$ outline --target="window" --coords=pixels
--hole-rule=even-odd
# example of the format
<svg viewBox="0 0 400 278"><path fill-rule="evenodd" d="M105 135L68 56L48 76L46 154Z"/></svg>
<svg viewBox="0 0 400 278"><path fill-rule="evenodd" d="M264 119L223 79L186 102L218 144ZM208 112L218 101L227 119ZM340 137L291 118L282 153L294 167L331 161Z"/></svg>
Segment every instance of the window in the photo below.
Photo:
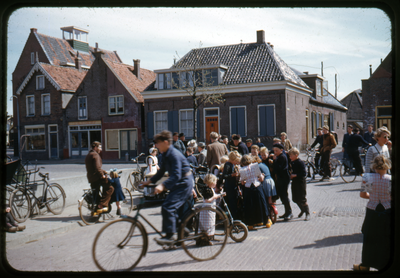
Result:
<svg viewBox="0 0 400 278"><path fill-rule="evenodd" d="M317 79L316 82L316 94L317 96L321 96L322 95L322 91L321 80Z"/></svg>
<svg viewBox="0 0 400 278"><path fill-rule="evenodd" d="M226 69L220 68L218 69L219 77L219 84L223 83L223 79L225 75L226 71Z"/></svg>
<svg viewBox="0 0 400 278"><path fill-rule="evenodd" d="M118 141L119 143L118 132L119 134L118 130L105 130L106 140L106 150L118 150L119 148L119 146Z"/></svg>
<svg viewBox="0 0 400 278"><path fill-rule="evenodd" d="M172 74L172 88L174 88L174 89L179 87L179 74L174 72Z"/></svg>
<svg viewBox="0 0 400 278"><path fill-rule="evenodd" d="M204 74L206 86L214 86L218 85L218 69L211 69L209 70L204 70Z"/></svg>
<svg viewBox="0 0 400 278"><path fill-rule="evenodd" d="M44 76L42 75L40 76L36 76L36 90L41 90L45 88Z"/></svg>
<svg viewBox="0 0 400 278"><path fill-rule="evenodd" d="M50 94L43 94L41 97L41 105L42 103L41 109L42 115L50 115Z"/></svg>
<svg viewBox="0 0 400 278"><path fill-rule="evenodd" d="M47 149L46 148L45 141L45 129L44 125L39 125L35 126L25 126L25 134L30 136L26 136L26 150L30 150L35 151L40 150L38 151Z"/></svg>
<svg viewBox="0 0 400 278"><path fill-rule="evenodd" d="M87 119L87 98L86 96L84 97L79 97L78 100L78 119L80 120Z"/></svg>
<svg viewBox="0 0 400 278"><path fill-rule="evenodd" d="M193 109L189 109L191 110L180 110L179 113L179 119L180 133L184 133L185 134L187 138L192 138L194 128Z"/></svg>
<svg viewBox="0 0 400 278"><path fill-rule="evenodd" d="M32 66L35 62L35 59L34 52L31 52L31 64Z"/></svg>
<svg viewBox="0 0 400 278"><path fill-rule="evenodd" d="M113 97L109 97L109 115L117 115L124 114L124 101L123 96L111 96Z"/></svg>
<svg viewBox="0 0 400 278"><path fill-rule="evenodd" d="M154 111L154 120L155 134L157 134L164 130L168 130L168 112L166 111Z"/></svg>
<svg viewBox="0 0 400 278"><path fill-rule="evenodd" d="M230 134L240 134L241 137L246 137L246 133L247 129L246 124L246 106L242 106L238 107L230 107Z"/></svg>
<svg viewBox="0 0 400 278"><path fill-rule="evenodd" d="M258 105L258 136L274 136L275 134L275 109L274 105Z"/></svg>
<svg viewBox="0 0 400 278"><path fill-rule="evenodd" d="M34 116L35 114L35 109L34 96L32 95L30 96L26 96L26 110L27 116Z"/></svg>
<svg viewBox="0 0 400 278"><path fill-rule="evenodd" d="M171 73L161 73L159 74L158 75L158 89L171 89Z"/></svg>

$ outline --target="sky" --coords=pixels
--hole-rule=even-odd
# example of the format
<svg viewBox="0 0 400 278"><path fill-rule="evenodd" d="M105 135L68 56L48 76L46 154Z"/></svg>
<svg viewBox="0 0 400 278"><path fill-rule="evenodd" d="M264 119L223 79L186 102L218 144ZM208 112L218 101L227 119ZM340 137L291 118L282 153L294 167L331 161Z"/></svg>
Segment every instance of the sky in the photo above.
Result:
<svg viewBox="0 0 400 278"><path fill-rule="evenodd" d="M273 44L275 52L290 66L302 72L317 73L321 75L321 62L323 62L323 75L328 81L328 90L335 96L335 74L337 74L337 92L339 100L353 91L361 88L361 79L368 79L370 75L369 65L375 70L383 59L388 55L392 47L391 34L391 22L383 10L372 8L217 8L22 8L12 13L8 22L7 104L7 112L12 115L12 75L30 32L30 28L37 28L39 33L62 39L61 27L74 26L89 30L89 45L94 46L97 41L100 48L117 52L125 64L133 64L133 59L140 59L142 68L152 70L168 68L172 66L174 58L182 57L193 48L256 42L256 30L265 30L265 41Z"/></svg>

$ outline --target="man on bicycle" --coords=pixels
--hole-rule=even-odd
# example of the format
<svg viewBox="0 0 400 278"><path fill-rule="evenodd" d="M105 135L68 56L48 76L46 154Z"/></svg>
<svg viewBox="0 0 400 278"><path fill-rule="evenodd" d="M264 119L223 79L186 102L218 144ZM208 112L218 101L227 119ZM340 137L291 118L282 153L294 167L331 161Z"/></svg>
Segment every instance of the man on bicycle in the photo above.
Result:
<svg viewBox="0 0 400 278"><path fill-rule="evenodd" d="M100 142L94 141L92 144L92 148L87 155L85 159L85 163L87 172L87 178L93 191L95 198L97 198L101 185L103 189L102 196L99 202L97 210L95 214L97 214L108 211L108 205L111 198L112 193L114 192L114 188L108 183L106 171L101 169L102 165L102 160L100 154L102 150L102 146Z"/></svg>
<svg viewBox="0 0 400 278"><path fill-rule="evenodd" d="M182 153L172 145L172 136L171 132L165 130L154 136L154 139L156 146L162 154L162 163L156 175L141 184L141 187L149 185L151 183L155 183L165 175L163 174L167 171L169 175L168 179L155 187L155 193L157 194L167 189L170 191L162 205L162 230L166 235L160 239L156 239L157 243L162 244L171 244L174 240L173 235L176 231L176 225L179 216L183 216L185 212L180 213L179 209L184 205L191 195L194 187L194 181L189 163Z"/></svg>
<svg viewBox="0 0 400 278"><path fill-rule="evenodd" d="M319 144L318 148L316 149L317 153L315 155L315 164L316 168L319 168L319 162L321 154L320 149L323 145L323 129L320 127L318 127L317 130L318 135L317 135L315 140L311 146L310 145L309 150L313 148L318 144Z"/></svg>

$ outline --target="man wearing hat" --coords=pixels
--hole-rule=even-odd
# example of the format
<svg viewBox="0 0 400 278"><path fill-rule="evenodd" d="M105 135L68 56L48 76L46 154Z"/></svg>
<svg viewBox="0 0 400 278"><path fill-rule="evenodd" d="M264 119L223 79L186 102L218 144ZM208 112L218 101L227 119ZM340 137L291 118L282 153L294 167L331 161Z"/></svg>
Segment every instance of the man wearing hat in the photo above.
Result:
<svg viewBox="0 0 400 278"><path fill-rule="evenodd" d="M282 144L278 143L273 145L273 149L275 158L273 164L273 172L275 173L276 187L277 193L279 196L285 209L285 213L278 218L283 218L287 221L293 218L292 210L290 205L290 201L288 195L288 190L290 182L290 176L289 172L287 155L283 153L284 148Z"/></svg>
<svg viewBox="0 0 400 278"><path fill-rule="evenodd" d="M316 149L317 153L315 155L315 164L316 168L319 168L319 164L320 156L321 156L320 149L323 145L323 128L319 127L317 129L317 135L315 140L313 143L309 148L309 150L313 148L318 144L319 144L318 148Z"/></svg>
<svg viewBox="0 0 400 278"><path fill-rule="evenodd" d="M321 150L320 149L321 155L321 166L323 170L323 176L321 180L320 181L328 180L332 180L331 175L331 170L330 159L331 153L333 148L335 148L337 144L334 135L330 133L328 125L324 125L323 128L323 144Z"/></svg>
<svg viewBox="0 0 400 278"><path fill-rule="evenodd" d="M204 165L206 164L207 150L205 148L205 143L203 142L199 142L198 145L198 151L199 153L197 157L198 165Z"/></svg>

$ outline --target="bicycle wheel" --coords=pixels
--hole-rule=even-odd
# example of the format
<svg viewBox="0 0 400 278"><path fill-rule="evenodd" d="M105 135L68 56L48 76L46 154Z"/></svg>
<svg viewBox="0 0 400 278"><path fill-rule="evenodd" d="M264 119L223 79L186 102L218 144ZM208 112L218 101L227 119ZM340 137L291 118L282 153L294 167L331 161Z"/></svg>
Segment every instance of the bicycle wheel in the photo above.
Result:
<svg viewBox="0 0 400 278"><path fill-rule="evenodd" d="M229 221L225 215L221 213L221 211L211 207L201 207L203 208L196 209L188 216L182 224L180 231L180 237L182 240L182 246L186 253L192 258L199 261L211 260L220 254L224 248L226 244L228 233L228 223Z"/></svg>
<svg viewBox="0 0 400 278"><path fill-rule="evenodd" d="M245 240L247 238L248 234L248 229L246 225L243 222L239 221L234 221L233 225L231 226L229 234L232 239L236 242L241 242Z"/></svg>
<svg viewBox="0 0 400 278"><path fill-rule="evenodd" d="M13 216L14 220L20 223L24 222L30 216L31 208L31 202L30 198L26 192L24 190L20 189L16 189L11 193L10 197L9 202L11 210L11 215Z"/></svg>
<svg viewBox="0 0 400 278"><path fill-rule="evenodd" d="M339 172L340 164L340 162L336 159L331 159L331 175L332 177L336 175L336 172Z"/></svg>
<svg viewBox="0 0 400 278"><path fill-rule="evenodd" d="M307 174L306 177L306 182L308 183L315 179L316 172L315 167L314 165L308 162L305 163L306 167Z"/></svg>
<svg viewBox="0 0 400 278"><path fill-rule="evenodd" d="M97 234L94 241L92 249L92 255L95 263L98 268L103 271L128 271L134 268L140 261L147 251L148 241L147 233L141 223L131 218L121 218L106 224Z"/></svg>
<svg viewBox="0 0 400 278"><path fill-rule="evenodd" d="M344 182L349 183L353 182L356 178L356 176L354 170L351 169L353 168L348 167L344 162L340 167L340 175ZM352 163L351 162L349 166L351 166Z"/></svg>
<svg viewBox="0 0 400 278"><path fill-rule="evenodd" d="M90 193L85 193L83 198L79 201L79 208L78 206L80 217L85 224L90 225L96 223L100 220L100 217L98 216L93 216L94 206L91 200L92 199L88 199L89 196L87 195Z"/></svg>
<svg viewBox="0 0 400 278"><path fill-rule="evenodd" d="M128 188L124 187L122 190L125 197L125 199L124 200L120 202L121 208L121 214L124 215L129 215L133 209L133 198L131 193Z"/></svg>
<svg viewBox="0 0 400 278"><path fill-rule="evenodd" d="M59 184L55 183L51 183L47 188L46 191L46 201L45 199L47 209L54 214L57 215L62 213L65 207L65 197L64 192L62 188Z"/></svg>

